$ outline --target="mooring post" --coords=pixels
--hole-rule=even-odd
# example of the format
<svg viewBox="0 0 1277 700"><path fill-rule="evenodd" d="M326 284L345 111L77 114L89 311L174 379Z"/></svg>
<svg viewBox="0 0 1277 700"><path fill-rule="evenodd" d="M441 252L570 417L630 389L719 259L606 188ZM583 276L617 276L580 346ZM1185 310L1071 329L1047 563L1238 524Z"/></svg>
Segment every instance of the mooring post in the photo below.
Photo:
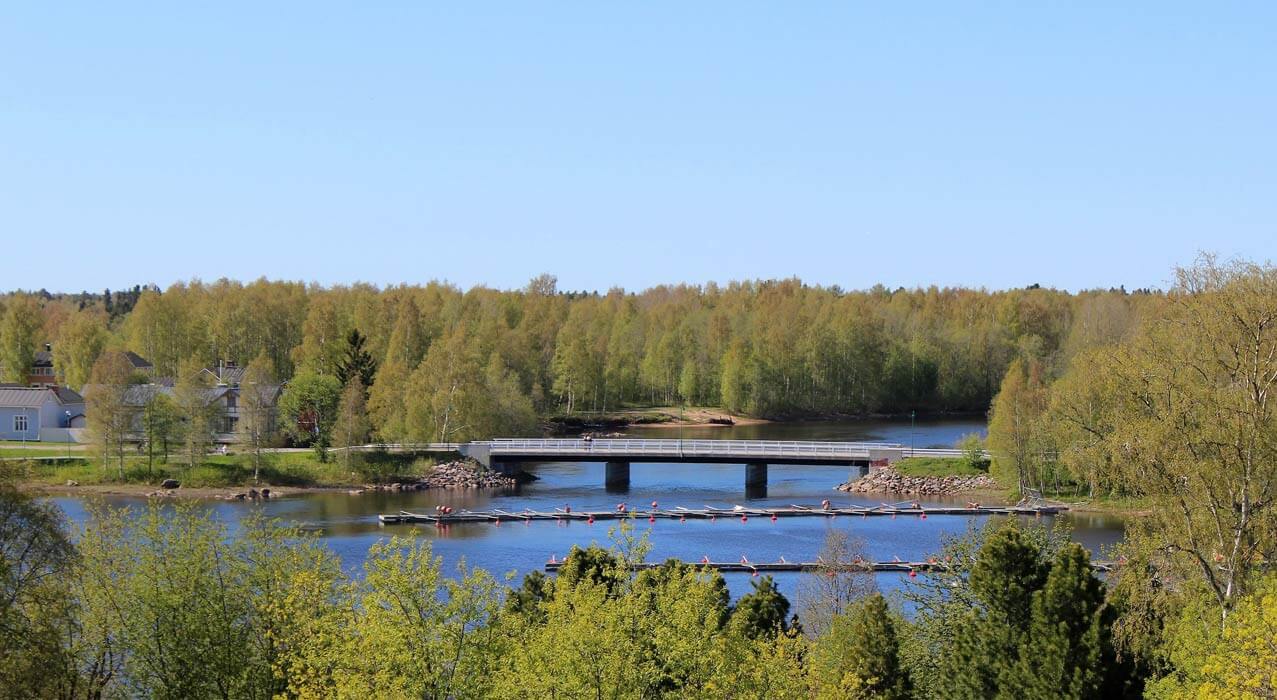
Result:
<svg viewBox="0 0 1277 700"><path fill-rule="evenodd" d="M768 480L768 465L765 463L746 463L745 486L749 488L766 487Z"/></svg>
<svg viewBox="0 0 1277 700"><path fill-rule="evenodd" d="M630 463L627 461L607 461L605 468L605 487L609 490L627 490L630 482Z"/></svg>

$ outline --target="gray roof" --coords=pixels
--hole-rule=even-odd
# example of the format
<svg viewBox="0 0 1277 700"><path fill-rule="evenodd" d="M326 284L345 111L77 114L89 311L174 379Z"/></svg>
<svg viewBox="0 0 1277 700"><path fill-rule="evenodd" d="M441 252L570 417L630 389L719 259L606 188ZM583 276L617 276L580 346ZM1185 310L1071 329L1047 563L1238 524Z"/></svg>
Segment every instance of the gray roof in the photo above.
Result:
<svg viewBox="0 0 1277 700"><path fill-rule="evenodd" d="M39 367L44 366L51 367L53 364L53 356L51 351L37 351L34 356L33 366Z"/></svg>
<svg viewBox="0 0 1277 700"><path fill-rule="evenodd" d="M52 399L62 405L84 403L79 394L69 389L31 388L0 388L0 406L9 408L18 407L38 408Z"/></svg>
<svg viewBox="0 0 1277 700"><path fill-rule="evenodd" d="M154 366L148 361L132 351L125 351L124 355L135 369L150 369Z"/></svg>
<svg viewBox="0 0 1277 700"><path fill-rule="evenodd" d="M219 384L236 385L240 384L246 371L246 367L232 366L222 366L218 367L206 367L203 371L207 373Z"/></svg>

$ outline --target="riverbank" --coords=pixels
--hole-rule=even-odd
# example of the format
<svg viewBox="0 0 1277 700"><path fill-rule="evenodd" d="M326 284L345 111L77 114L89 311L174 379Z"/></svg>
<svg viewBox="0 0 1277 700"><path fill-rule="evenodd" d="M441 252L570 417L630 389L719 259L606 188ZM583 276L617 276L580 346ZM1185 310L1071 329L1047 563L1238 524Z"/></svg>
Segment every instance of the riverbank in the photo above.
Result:
<svg viewBox="0 0 1277 700"><path fill-rule="evenodd" d="M302 495L343 493L353 495L368 493L456 489L505 489L534 478L526 475L521 478L487 470L472 462L454 461L430 466L386 483L362 483L357 480L336 483L278 484L267 479L215 486L196 479L193 483L183 483L180 470L158 481L152 479L142 482L92 481L83 483L71 478L58 482L51 481L48 474L44 480L17 480L20 489L48 496L82 497L87 496L120 496L142 498L214 499L219 500L263 500Z"/></svg>
<svg viewBox="0 0 1277 700"><path fill-rule="evenodd" d="M547 431L552 434L572 434L602 431L623 431L630 427L659 428L708 427L727 427L766 424L772 422L765 419L736 415L720 409L703 407L684 408L680 407L652 407L648 408L620 410L604 413L583 413L551 416L546 419Z"/></svg>

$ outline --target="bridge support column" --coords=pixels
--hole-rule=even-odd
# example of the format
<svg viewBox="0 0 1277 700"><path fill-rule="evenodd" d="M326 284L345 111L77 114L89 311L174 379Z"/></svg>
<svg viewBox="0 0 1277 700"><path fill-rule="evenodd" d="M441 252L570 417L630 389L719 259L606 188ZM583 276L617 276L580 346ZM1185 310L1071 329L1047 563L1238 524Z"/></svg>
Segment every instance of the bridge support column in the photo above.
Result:
<svg viewBox="0 0 1277 700"><path fill-rule="evenodd" d="M516 476L520 471L519 464L516 462L504 462L494 461L490 463L492 470L506 476Z"/></svg>
<svg viewBox="0 0 1277 700"><path fill-rule="evenodd" d="M608 461L605 466L605 488L610 492L619 492L623 493L628 491L630 483L630 462L624 461Z"/></svg>
<svg viewBox="0 0 1277 700"><path fill-rule="evenodd" d="M848 482L854 481L868 475L871 470L871 466L867 465L852 464L849 468Z"/></svg>
<svg viewBox="0 0 1277 700"><path fill-rule="evenodd" d="M768 465L765 463L746 463L745 484L747 489L767 486L768 478Z"/></svg>

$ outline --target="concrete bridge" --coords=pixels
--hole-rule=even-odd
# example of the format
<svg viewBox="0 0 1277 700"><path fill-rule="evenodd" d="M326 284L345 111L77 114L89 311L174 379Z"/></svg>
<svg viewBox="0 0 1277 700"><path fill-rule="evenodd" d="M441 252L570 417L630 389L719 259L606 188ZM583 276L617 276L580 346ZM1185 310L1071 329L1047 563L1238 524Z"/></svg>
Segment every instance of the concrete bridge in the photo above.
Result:
<svg viewBox="0 0 1277 700"><path fill-rule="evenodd" d="M914 449L895 443L747 440L613 439L496 439L466 443L436 443L416 447L422 451L457 452L495 470L510 474L518 471L520 463L560 461L605 463L605 485L611 490L624 490L629 486L631 464L646 462L703 464L720 463L744 465L746 490L766 488L769 465L818 464L849 467L857 470L856 476L863 476L872 466L889 464L908 456L958 457L964 454L959 450ZM407 445L386 447L411 448Z"/></svg>

